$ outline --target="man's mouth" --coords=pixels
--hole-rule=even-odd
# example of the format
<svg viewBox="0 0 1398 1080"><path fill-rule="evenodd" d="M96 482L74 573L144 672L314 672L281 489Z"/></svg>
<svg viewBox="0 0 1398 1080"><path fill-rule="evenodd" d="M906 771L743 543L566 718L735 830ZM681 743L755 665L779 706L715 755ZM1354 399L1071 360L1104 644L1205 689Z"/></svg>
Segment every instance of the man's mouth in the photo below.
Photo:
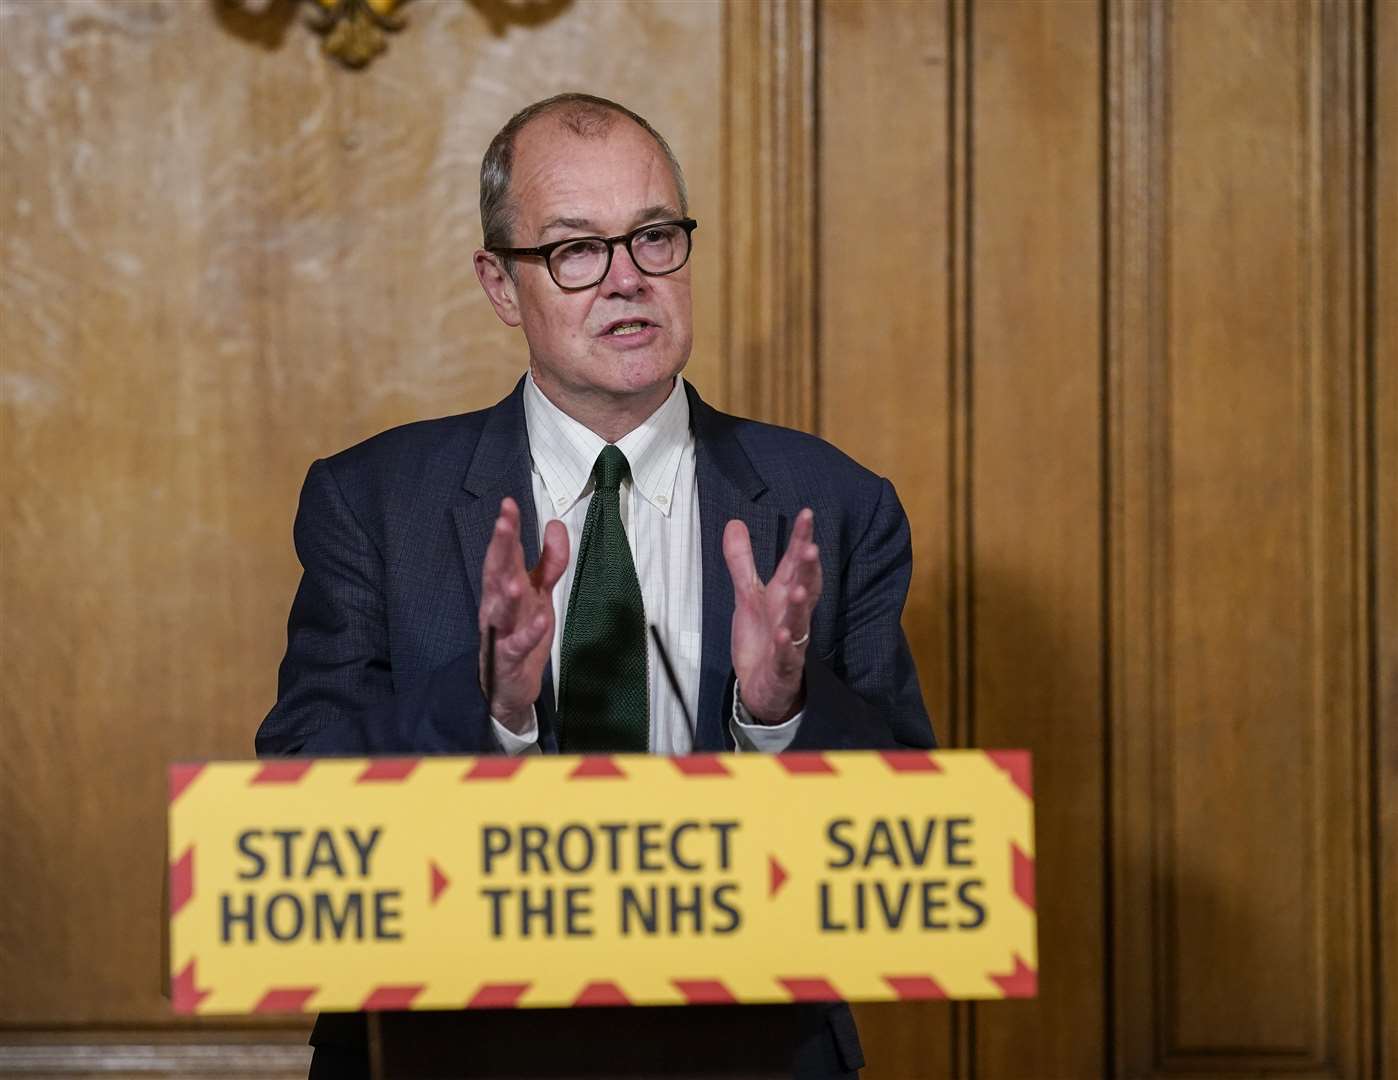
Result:
<svg viewBox="0 0 1398 1080"><path fill-rule="evenodd" d="M627 336L641 332L656 324L644 319L634 319L615 322L609 325L604 331L605 336Z"/></svg>

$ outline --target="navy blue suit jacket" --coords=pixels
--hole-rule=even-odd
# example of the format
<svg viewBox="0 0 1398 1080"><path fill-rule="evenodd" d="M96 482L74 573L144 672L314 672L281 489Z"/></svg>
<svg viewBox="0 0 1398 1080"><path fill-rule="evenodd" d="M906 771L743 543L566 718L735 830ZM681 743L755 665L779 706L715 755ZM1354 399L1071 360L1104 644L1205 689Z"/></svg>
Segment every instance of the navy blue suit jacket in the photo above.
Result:
<svg viewBox="0 0 1398 1080"><path fill-rule="evenodd" d="M539 544L521 382L510 396L489 410L397 427L310 467L295 524L295 544L304 572L291 612L277 702L257 733L258 754L498 753L477 673L479 638L476 615L484 555L503 496L512 496L521 509L523 545L532 562ZM734 594L720 545L724 525L735 517L747 523L760 576L770 578L801 507L812 506L825 586L813 616L807 666L807 710L791 749L928 748L935 743L900 620L910 578L911 550L908 523L891 484L813 436L719 413L689 388L702 538L702 654L695 750L733 750L729 724L733 678L729 645ZM547 670L537 707L542 751L558 751L552 672Z"/></svg>
<svg viewBox="0 0 1398 1080"><path fill-rule="evenodd" d="M521 382L510 396L488 410L395 428L310 467L295 523L295 544L304 572L291 612L277 701L256 736L258 754L499 753L477 671L479 644L477 613L483 558L503 496L512 496L521 509L523 545L532 562L539 545ZM801 507L813 507L824 582L807 647L805 714L791 749L932 748L935 742L900 621L912 569L909 525L891 485L816 437L719 413L689 389L702 539L702 651L695 750L733 750L729 726L734 680L729 649L734 590L721 551L722 531L731 518L747 523L760 576L770 578ZM839 1005L791 1010L793 1072L800 1077L849 1076L864 1061L849 1009ZM323 1075L341 1075L365 1058L363 1018L326 1015L312 1036ZM551 670L537 702L541 750L556 753L558 744ZM452 1045L488 1047L499 1024L472 1035L465 1025L491 1025L491 1019L467 1014L452 1019ZM591 1031L613 1040L599 1054L627 1044L624 1019L616 1016L605 1025L583 1024L570 1036L580 1047ZM554 1014L553 1031L573 1019Z"/></svg>

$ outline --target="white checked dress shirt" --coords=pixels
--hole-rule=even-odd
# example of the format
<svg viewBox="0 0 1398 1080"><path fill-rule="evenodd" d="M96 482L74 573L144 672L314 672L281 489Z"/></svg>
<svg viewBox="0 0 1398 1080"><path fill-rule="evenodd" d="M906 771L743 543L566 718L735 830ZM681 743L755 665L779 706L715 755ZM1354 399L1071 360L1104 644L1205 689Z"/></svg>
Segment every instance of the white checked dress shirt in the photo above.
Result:
<svg viewBox="0 0 1398 1080"><path fill-rule="evenodd" d="M659 627L691 716L697 717L702 651L702 576L701 539L694 440L690 427L688 398L678 377L669 397L645 422L615 443L627 458L632 475L621 484L620 508L641 589L647 623ZM523 401L532 460L531 479L541 544L547 522L561 519L569 535L569 564L552 592L556 623L551 652L556 695L562 636L582 531L593 492L592 469L606 441L552 404L529 378L525 381ZM653 641L647 633L647 669L650 753L683 754L692 750L693 736L666 679ZM737 702L730 726L739 749L779 752L791 744L801 720L801 714L780 725L757 725ZM495 721L496 737L509 755L537 750L538 728L536 719L518 736ZM725 565L712 572L728 573Z"/></svg>

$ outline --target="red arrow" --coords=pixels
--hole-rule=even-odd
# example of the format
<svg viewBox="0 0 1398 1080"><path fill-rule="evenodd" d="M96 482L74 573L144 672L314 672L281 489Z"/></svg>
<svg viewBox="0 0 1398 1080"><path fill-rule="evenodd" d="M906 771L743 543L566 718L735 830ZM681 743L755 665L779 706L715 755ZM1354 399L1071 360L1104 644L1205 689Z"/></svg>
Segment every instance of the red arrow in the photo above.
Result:
<svg viewBox="0 0 1398 1080"><path fill-rule="evenodd" d="M769 898L774 897L788 878L788 874L775 856L769 855Z"/></svg>
<svg viewBox="0 0 1398 1080"><path fill-rule="evenodd" d="M435 904L440 895L449 884L449 880L442 872L435 861L429 860L430 874L430 901Z"/></svg>

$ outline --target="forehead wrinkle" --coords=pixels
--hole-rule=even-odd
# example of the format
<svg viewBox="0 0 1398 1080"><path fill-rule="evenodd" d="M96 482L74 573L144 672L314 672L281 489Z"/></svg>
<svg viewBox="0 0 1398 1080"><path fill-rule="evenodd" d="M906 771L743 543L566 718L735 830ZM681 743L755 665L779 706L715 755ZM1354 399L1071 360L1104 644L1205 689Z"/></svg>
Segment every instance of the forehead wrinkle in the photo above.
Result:
<svg viewBox="0 0 1398 1080"><path fill-rule="evenodd" d="M514 243L524 242L527 234L540 243L551 228L584 229L588 235L609 235L607 228L596 218L599 213L610 219L613 213L622 213L610 197L616 184L606 184L576 170L577 158L567 152L559 153L556 144L543 148L536 145L517 155L511 197L518 236ZM642 141L645 152L636 154L629 163L631 182L621 181L622 186L638 189L654 201L622 227L626 232L651 219L680 216L673 204L678 201L673 174L649 136ZM600 142L603 147L614 147L627 137L614 132L596 141L566 135L563 142L578 147L585 156Z"/></svg>
<svg viewBox="0 0 1398 1080"><path fill-rule="evenodd" d="M590 219L562 216L547 220L540 228L541 235L548 233L551 229L562 228L577 230L595 230L596 226Z"/></svg>

